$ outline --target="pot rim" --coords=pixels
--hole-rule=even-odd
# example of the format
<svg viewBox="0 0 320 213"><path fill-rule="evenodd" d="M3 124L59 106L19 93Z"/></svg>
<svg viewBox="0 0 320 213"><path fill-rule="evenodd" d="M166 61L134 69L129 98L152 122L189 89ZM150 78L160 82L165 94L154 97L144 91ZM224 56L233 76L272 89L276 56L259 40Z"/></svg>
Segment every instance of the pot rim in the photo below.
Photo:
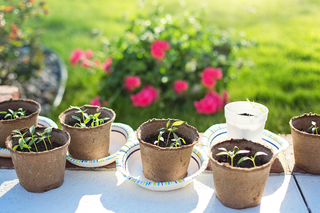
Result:
<svg viewBox="0 0 320 213"><path fill-rule="evenodd" d="M115 120L116 114L113 110L109 108L96 106L92 105L84 105L79 108L95 108L97 112L101 109L101 110L105 110L109 111L113 115L111 119L104 123L98 126L84 128L71 126L67 124L63 121L63 116L66 116L67 113L72 111L76 109L72 108L71 107L62 112L58 117L60 124L65 127L73 129L82 130L87 131L85 130L90 129L101 128L101 126L109 125L111 123Z"/></svg>
<svg viewBox="0 0 320 213"><path fill-rule="evenodd" d="M260 143L255 142L250 140L244 139L226 139L228 140L221 141L217 143L212 145L209 150L209 155L208 155L211 162L215 163L218 166L225 170L231 170L235 172L254 172L259 171L264 169L274 162L275 158L275 156L272 149ZM216 160L212 157L212 153L211 151L213 147L221 144L224 143L232 141L246 141L251 142L251 143L260 145L266 148L271 151L272 156L270 160L266 163L260 166L253 167L249 168L237 167L232 167L227 163L221 163Z"/></svg>
<svg viewBox="0 0 320 213"><path fill-rule="evenodd" d="M154 119L149 119L149 120L141 124L138 128L136 132L136 135L139 142L154 149L156 149L164 151L171 151L178 150L187 149L194 146L195 145L199 142L199 134L198 130L194 127L190 125L185 121L182 125L186 125L189 128L193 129L196 133L196 139L190 144L184 145L177 147L161 147L157 145L149 143L141 139L138 134L139 134L140 127L145 124L148 123L156 121L167 121L170 119L162 119L152 118ZM171 119L169 120L176 121L180 119L178 119Z"/></svg>
<svg viewBox="0 0 320 213"><path fill-rule="evenodd" d="M12 147L12 140L11 138L12 134L9 135L6 140L5 144L7 148L10 152L11 154L28 155L43 155L50 154L64 148L65 147L69 145L71 139L70 134L66 131L60 129L54 128L52 128L52 131L56 131L59 133L63 133L67 134L67 141L62 145L58 147L55 147L54 149L42 151L40 152L25 152L14 150ZM36 129L45 129L48 127L43 127L37 126ZM25 130L30 128L24 128L19 131L23 131Z"/></svg>
<svg viewBox="0 0 320 213"><path fill-rule="evenodd" d="M293 125L293 121L297 120L301 120L307 117L316 117L320 118L320 115L315 113L309 112L311 113L305 113L301 115L292 117L289 122L290 128L294 131L300 134L311 137L320 137L320 134L314 134L302 131L298 129Z"/></svg>
<svg viewBox="0 0 320 213"><path fill-rule="evenodd" d="M37 102L31 99L23 99L19 98L21 99L12 99L0 102L0 105L4 105L11 102L24 103L29 103L34 105L38 107L38 109L30 114L26 116L20 117L14 119L4 120L0 120L1 123L12 123L18 121L27 119L34 116L38 114L40 114L41 109L41 105Z"/></svg>

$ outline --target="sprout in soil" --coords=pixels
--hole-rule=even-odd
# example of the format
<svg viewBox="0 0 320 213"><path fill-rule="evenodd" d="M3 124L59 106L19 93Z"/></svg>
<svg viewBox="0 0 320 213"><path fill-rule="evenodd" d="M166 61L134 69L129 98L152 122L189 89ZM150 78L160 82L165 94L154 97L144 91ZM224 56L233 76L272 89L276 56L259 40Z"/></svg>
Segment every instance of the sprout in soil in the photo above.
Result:
<svg viewBox="0 0 320 213"><path fill-rule="evenodd" d="M227 155L227 159L228 158L230 157L231 161L230 166L233 167L233 160L236 155L241 154L249 153L251 151L247 150L238 150L240 149L236 146L234 146L233 150L228 151L226 148L218 148L218 149L223 151L221 152L216 154L216 156L223 155Z"/></svg>
<svg viewBox="0 0 320 213"><path fill-rule="evenodd" d="M318 134L318 128L315 121L311 121L311 125L308 129L307 131L309 131L311 128L312 134Z"/></svg>
<svg viewBox="0 0 320 213"><path fill-rule="evenodd" d="M19 108L18 111L14 111L10 109L8 109L9 112L4 111L0 111L0 114L7 114L3 117L5 118L10 117L10 119L15 119L20 117L24 117L26 112L27 111L23 111L23 108Z"/></svg>
<svg viewBox="0 0 320 213"><path fill-rule="evenodd" d="M82 115L82 119L76 116L72 115L72 118L76 119L79 122L74 125L75 127L78 126L82 128L87 128L87 124L89 124L91 120L91 127L98 126L102 124L104 124L104 122L110 119L109 117L101 118L99 118L99 115L102 113L95 113L94 115L90 114L89 116L86 112L88 110L82 110L81 108L77 107L75 107L71 106L71 108L77 109L76 113L81 113Z"/></svg>
<svg viewBox="0 0 320 213"><path fill-rule="evenodd" d="M237 164L239 164L244 161L247 160L251 160L253 163L254 167L256 167L255 160L256 157L260 155L268 155L264 152L261 151L257 152L256 152L254 156L248 157L247 156L243 157L239 160Z"/></svg>
<svg viewBox="0 0 320 213"><path fill-rule="evenodd" d="M170 143L169 147L178 147L182 145L183 144L181 143L186 144L185 140L182 138L177 136L175 132L178 128L176 128L184 123L184 121L176 121L172 123L171 127L169 127L170 125L171 120L169 118L167 124L166 122L166 127L163 127L157 130L157 132L159 132L158 136L158 140L153 143L158 145L160 145L160 141L162 141L168 146L171 134L173 135L174 139L170 140L173 142L171 143ZM165 132L166 131L168 131L169 132L166 140L162 137Z"/></svg>
<svg viewBox="0 0 320 213"><path fill-rule="evenodd" d="M13 134L12 137L20 137L18 145L15 145L13 148L15 151L19 146L22 151L25 147L26 148L31 152L32 145L34 145L37 153L38 151L38 147L37 149L36 143L43 141L43 142L45 146L46 150L48 150L46 143L44 139L47 137L52 149L52 144L49 138L51 137L52 127L49 127L45 129L42 133L38 132L35 135L35 127L34 125L29 128L29 131L31 135L31 137L24 137L28 131L26 131L23 133L19 132L21 131L17 129L12 131L13 133L17 133L15 134Z"/></svg>
<svg viewBox="0 0 320 213"><path fill-rule="evenodd" d="M256 107L259 107L262 112L265 113L264 111L259 104L254 102L255 101L251 101L247 98L246 100L251 104L252 108L249 114L251 114L252 110Z"/></svg>

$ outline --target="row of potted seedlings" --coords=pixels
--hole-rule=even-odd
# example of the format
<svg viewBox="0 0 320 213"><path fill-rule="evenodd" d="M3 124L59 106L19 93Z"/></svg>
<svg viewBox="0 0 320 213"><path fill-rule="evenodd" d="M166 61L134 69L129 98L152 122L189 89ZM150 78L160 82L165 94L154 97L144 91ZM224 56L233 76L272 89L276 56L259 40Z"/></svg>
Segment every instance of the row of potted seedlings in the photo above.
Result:
<svg viewBox="0 0 320 213"><path fill-rule="evenodd" d="M1 131L0 146L4 148L4 143L9 150L21 185L30 192L42 192L58 187L63 183L67 150L73 158L85 160L93 160L109 156L109 151L111 132L111 127L116 115L113 110L101 107L87 105L80 107L71 107L59 115L59 119L62 129L37 127L37 117L41 109L39 104L31 100L20 99L0 102L0 127ZM215 189L217 198L226 206L238 209L256 206L260 204L271 166L275 158L272 149L261 143L262 134L269 110L263 105L248 101L228 103L225 107L225 114L227 126L227 132L229 139L212 145L208 154L210 159L213 175ZM186 177L193 147L199 141L199 134L197 129L180 120L172 119L152 119L140 125L135 134L139 142L144 176L152 181L159 182L174 181ZM317 158L315 145L320 135L311 133L317 132L316 123L320 122L319 116L314 114L308 114L290 119L290 124L292 131L295 160L297 166L311 173L320 174L320 162ZM309 159L313 168L307 165ZM308 157L302 157L305 152Z"/></svg>

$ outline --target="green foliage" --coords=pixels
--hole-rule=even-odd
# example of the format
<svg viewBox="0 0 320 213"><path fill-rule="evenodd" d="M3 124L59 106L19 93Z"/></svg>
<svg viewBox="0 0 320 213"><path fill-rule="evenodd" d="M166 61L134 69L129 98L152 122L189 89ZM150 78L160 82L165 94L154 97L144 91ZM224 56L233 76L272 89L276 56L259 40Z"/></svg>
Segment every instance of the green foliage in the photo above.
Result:
<svg viewBox="0 0 320 213"><path fill-rule="evenodd" d="M268 155L264 152L260 151L258 152L256 152L254 156L249 157L245 156L240 159L237 164L239 164L244 161L247 160L251 160L253 163L254 167L256 167L255 159L257 156L264 155Z"/></svg>
<svg viewBox="0 0 320 213"><path fill-rule="evenodd" d="M82 115L82 119L76 116L72 115L72 118L76 119L78 122L73 126L77 127L78 126L82 128L86 128L90 125L92 127L98 126L105 123L106 121L110 119L109 117L99 118L99 115L102 113L88 114L85 112L88 110L82 110L81 108L77 107L71 106L71 108L77 109L76 113L81 113Z"/></svg>
<svg viewBox="0 0 320 213"><path fill-rule="evenodd" d="M216 67L222 68L223 76L223 81L218 81L214 89L219 93L226 88L230 78L228 74L228 70L230 66L236 64L236 59L230 55L234 49L238 49L244 46L251 46L251 42L247 40L233 30L223 30L208 24L204 23L205 10L194 11L190 9L178 14L173 14L163 11L162 6L156 5L133 18L127 23L128 27L123 35L113 39L109 39L102 37L103 44L101 56L112 58L112 66L109 74L104 76L101 80L99 96L108 101L109 106L115 99L115 94L119 89L123 88L123 83L126 76L136 76L140 77L142 86L148 85L152 85L160 92L158 104L159 106L165 102L172 105L178 100L181 104L185 103L186 99L203 97L207 89L201 85L201 80L200 73L207 67ZM170 48L162 59L157 60L151 53L153 43L158 40L167 42L170 46ZM190 90L187 94L177 95L172 88L175 80L182 80L187 81L190 86ZM127 91L121 91L120 96L128 96Z"/></svg>
<svg viewBox="0 0 320 213"><path fill-rule="evenodd" d="M25 21L29 19L34 20L38 18L43 13L47 13L46 5L42 2L36 4L28 0L21 0L17 1L11 0L6 0L2 3L0 3L0 84L11 84L16 81L23 81L27 80L33 76L36 76L38 71L44 66L44 58L41 44L39 42L39 36L41 31L35 31L31 28L22 29L22 28Z"/></svg>
<svg viewBox="0 0 320 213"><path fill-rule="evenodd" d="M160 141L164 142L166 146L173 147L178 147L182 145L183 144L181 143L186 144L185 140L182 138L177 136L175 132L174 131L178 130L178 126L182 125L185 122L179 120L172 123L170 128L170 126L171 121L169 118L166 124L166 127L163 127L157 130L158 133L159 131L158 137L158 141L153 142L159 146L160 145ZM168 132L167 138L165 139L163 138L163 134L166 132ZM170 138L171 134L173 135L174 139L171 140L174 141L170 143Z"/></svg>
<svg viewBox="0 0 320 213"><path fill-rule="evenodd" d="M222 30L234 29L238 32L246 32L246 38L255 39L257 44L247 48L234 49L230 56L242 59L243 63L238 63L230 66L228 73L230 80L227 86L231 101L250 99L267 106L269 110L268 118L265 128L275 133L290 134L290 127L288 123L291 117L310 112L320 112L320 106L318 102L320 98L320 65L320 29L316 20L320 20L320 2L313 0L287 0L279 1L275 0L265 1L231 0L220 1L214 0L184 1L186 6L182 7L179 0L162 0L165 11L175 16L184 12L186 8L193 8L197 11L204 3L208 15L204 16L203 24L218 27ZM136 9L136 1L129 0L117 1L92 1L89 5L87 0L67 1L57 1L49 0L50 15L39 19L42 21L26 23L28 27L39 28L46 28L46 33L41 35L41 39L45 45L57 51L65 61L69 60L70 52L81 44L83 49L99 49L100 42L90 36L93 30L104 33L105 37L123 36L128 26L123 20L135 17L137 12L141 11L146 13L149 8ZM153 117L177 117L196 127L202 133L212 125L218 123L225 123L223 112L212 115L199 115L195 113L192 99L184 105L168 107L165 102L161 104L161 108L153 106L141 109L131 106L131 102L126 98L120 96L111 104L112 108L117 114L117 122L126 123L134 129L138 128L141 123ZM67 64L69 78L63 101L54 113L49 116L58 123L58 115L71 105L86 105L98 92L103 93L99 85L104 74L99 72L93 75L86 69ZM109 43L114 43L114 39L110 39ZM70 8L74 9L70 16ZM249 66L240 66L244 64Z"/></svg>
<svg viewBox="0 0 320 213"><path fill-rule="evenodd" d="M221 152L216 154L216 156L225 155L228 157L226 158L230 158L231 161L230 166L233 167L233 160L236 155L241 154L249 153L251 151L247 150L241 150L236 146L234 146L233 150L228 151L227 149L222 147L223 148L218 148L218 149L223 151Z"/></svg>
<svg viewBox="0 0 320 213"><path fill-rule="evenodd" d="M48 140L51 146L51 148L53 148L52 144L50 140L52 129L52 127L50 127L46 128L43 132L35 132L35 127L34 125L29 128L29 129L22 133L21 131L17 129L12 131L12 137L19 137L19 143L12 148L15 150L19 147L21 150L26 149L28 149L31 153L32 145L35 147L36 151L37 152L38 152L38 148L36 144L42 141L47 151L48 149L45 139L49 139ZM28 133L32 136L25 137L26 133L27 135Z"/></svg>
<svg viewBox="0 0 320 213"><path fill-rule="evenodd" d="M4 120L5 119L9 117L11 119L15 119L20 117L24 117L26 112L27 111L23 111L23 108L19 108L18 111L13 111L12 109L8 109L8 113L7 111L0 111L0 114L7 114L4 116Z"/></svg>

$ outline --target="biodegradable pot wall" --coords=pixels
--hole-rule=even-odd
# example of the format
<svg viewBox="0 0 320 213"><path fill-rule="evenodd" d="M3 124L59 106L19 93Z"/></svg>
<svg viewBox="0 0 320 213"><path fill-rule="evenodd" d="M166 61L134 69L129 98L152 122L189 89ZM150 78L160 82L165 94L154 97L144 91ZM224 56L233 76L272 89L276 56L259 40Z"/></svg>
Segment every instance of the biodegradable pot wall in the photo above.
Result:
<svg viewBox="0 0 320 213"><path fill-rule="evenodd" d="M187 171L189 164L193 148L194 145L198 142L199 136L197 129L185 123L178 127L175 133L179 134L185 139L192 141L191 144L171 148L167 147L160 147L156 145L146 142L145 140L152 135L158 134L157 130L161 128L166 126L168 119L152 119L142 124L137 130L137 139L139 140L140 146L141 157L143 168L143 172L145 177L156 182L160 182L173 181L181 179L187 176ZM171 123L175 121L177 120L172 120Z"/></svg>
<svg viewBox="0 0 320 213"><path fill-rule="evenodd" d="M244 138L250 140L259 142L265 145L265 143L262 139L264 129L268 114L268 108L262 104L254 103L259 105L253 108L251 104L247 101L239 101L237 102L232 102L226 105L224 109L227 127L227 134L228 138L240 139ZM253 115L254 116L249 116L239 115L245 113Z"/></svg>
<svg viewBox="0 0 320 213"><path fill-rule="evenodd" d="M310 173L316 174L320 174L320 157L319 153L320 147L320 135L309 133L308 129L311 125L311 121L316 122L317 126L320 126L320 116L316 114L310 114L305 114L301 116L291 118L289 124L290 124L293 143L294 156L295 160L295 165L300 168ZM317 130L320 132L320 129Z"/></svg>
<svg viewBox="0 0 320 213"><path fill-rule="evenodd" d="M82 128L78 127L74 127L76 120L72 116L72 115L80 117L82 116L81 113L76 113L77 109L70 108L65 111L59 115L59 121L62 126L63 130L68 131L71 137L71 140L68 151L71 156L76 159L87 160L93 160L103 158L108 156L109 152L111 136L111 127L116 115L113 110L107 108L89 105L85 105L80 108L83 110L87 109L86 113L90 114L94 114L101 111L99 118L109 117L110 119L105 123L95 127Z"/></svg>
<svg viewBox="0 0 320 213"><path fill-rule="evenodd" d="M57 129L53 128L51 134L50 138L51 142L55 142L62 145L51 150L39 152L23 152L14 150L11 148L18 144L18 138L11 138L11 135L7 137L6 146L11 153L11 157L18 177L20 183L27 191L40 193L56 188L62 185L64 179L66 160L67 148L70 142L70 136L67 132ZM46 127L37 127L35 131L43 131Z"/></svg>
<svg viewBox="0 0 320 213"><path fill-rule="evenodd" d="M19 118L7 120L1 120L4 118L5 114L0 114L0 127L1 131L0 138L0 148L5 148L5 146L6 138L11 134L12 130L25 128L26 127L31 127L32 125L37 126L38 118L41 108L40 104L32 100L24 99L19 99L17 100L12 100L4 101L0 103L0 111L4 111L8 112L8 108L14 111L18 111L19 108L23 108L23 110L25 110L30 113L32 113L27 116L26 116Z"/></svg>
<svg viewBox="0 0 320 213"><path fill-rule="evenodd" d="M270 170L272 164L274 159L272 150L264 146L264 145L243 139L235 140L231 139L216 144L211 147L209 155L212 169L215 191L217 197L221 202L224 205L231 208L240 209L256 206L260 204L263 193ZM236 144L240 150L247 150L252 149L248 155L252 155L258 151L262 151L268 154L267 156L258 156L268 163L260 166L249 168L232 167L227 163L221 163L216 160L220 157L215 155L222 151L217 149L222 147L228 150L232 150ZM234 162L235 165L238 162Z"/></svg>

